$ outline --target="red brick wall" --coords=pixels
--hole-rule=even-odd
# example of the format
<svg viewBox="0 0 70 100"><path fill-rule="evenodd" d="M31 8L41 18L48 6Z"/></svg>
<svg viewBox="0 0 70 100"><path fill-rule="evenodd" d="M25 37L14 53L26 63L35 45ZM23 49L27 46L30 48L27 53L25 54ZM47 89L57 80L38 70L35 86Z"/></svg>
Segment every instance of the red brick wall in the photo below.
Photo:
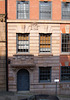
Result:
<svg viewBox="0 0 70 100"><path fill-rule="evenodd" d="M65 62L69 62L69 65L67 66L70 66L70 54L69 56L63 55L64 56L60 56L60 61L62 66L65 66Z"/></svg>
<svg viewBox="0 0 70 100"><path fill-rule="evenodd" d="M7 7L8 5L7 9L8 19L16 19L16 0L7 0Z"/></svg>
<svg viewBox="0 0 70 100"><path fill-rule="evenodd" d="M61 20L61 3L62 1L65 2L67 0L64 0L60 1L62 0L49 0L47 1L52 1L52 20ZM30 2L30 19L39 19L39 1L45 1L43 0L29 0ZM17 13L16 8L16 0L8 0L8 19L16 19L16 11ZM1 2L1 1L0 0L0 2ZM2 0L2 2L3 2L3 1ZM3 10L3 12L4 12L4 11Z"/></svg>
<svg viewBox="0 0 70 100"><path fill-rule="evenodd" d="M39 19L39 1L37 0L30 0L30 19Z"/></svg>
<svg viewBox="0 0 70 100"><path fill-rule="evenodd" d="M0 0L0 14L5 14L5 0Z"/></svg>
<svg viewBox="0 0 70 100"><path fill-rule="evenodd" d="M55 20L61 20L61 0L53 0L52 3L52 19Z"/></svg>
<svg viewBox="0 0 70 100"><path fill-rule="evenodd" d="M49 0L47 1L52 1L52 20L61 20L61 0ZM39 19L39 4L39 0L29 0L30 2L30 19ZM16 0L8 0L8 19L16 19L16 11L17 13L16 8ZM40 1L44 1L45 0L40 0ZM58 7L57 5L58 3Z"/></svg>
<svg viewBox="0 0 70 100"><path fill-rule="evenodd" d="M65 25L69 25L70 26L70 24L62 24L61 23L60 28L62 32L62 33L66 33L65 27L67 26ZM70 32L70 27L69 28L69 34Z"/></svg>

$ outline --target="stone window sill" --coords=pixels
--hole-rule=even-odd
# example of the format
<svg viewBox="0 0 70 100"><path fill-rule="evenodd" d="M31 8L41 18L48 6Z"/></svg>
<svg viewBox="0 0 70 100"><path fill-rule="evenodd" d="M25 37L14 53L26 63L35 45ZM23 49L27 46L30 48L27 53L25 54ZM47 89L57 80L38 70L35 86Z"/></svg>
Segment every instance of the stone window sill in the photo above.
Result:
<svg viewBox="0 0 70 100"><path fill-rule="evenodd" d="M39 56L53 56L53 54L51 53L39 53L38 57Z"/></svg>
<svg viewBox="0 0 70 100"><path fill-rule="evenodd" d="M16 54L12 55L14 56L35 56L33 54L27 53L18 53Z"/></svg>
<svg viewBox="0 0 70 100"><path fill-rule="evenodd" d="M70 51L69 53L61 53L60 56L70 55Z"/></svg>

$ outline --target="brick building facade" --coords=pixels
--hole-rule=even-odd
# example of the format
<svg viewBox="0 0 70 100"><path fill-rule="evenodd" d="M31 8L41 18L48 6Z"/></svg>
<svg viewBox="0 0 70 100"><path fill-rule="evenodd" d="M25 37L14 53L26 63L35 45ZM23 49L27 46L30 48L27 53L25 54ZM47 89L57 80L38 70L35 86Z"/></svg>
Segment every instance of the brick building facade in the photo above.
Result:
<svg viewBox="0 0 70 100"><path fill-rule="evenodd" d="M70 1L68 0L23 0L7 0L7 11L8 17L7 21L8 33L7 32L8 38L8 58L9 62L8 67L8 87L9 91L27 91L39 93L43 93L50 94L48 93L54 94L56 85L54 81L56 78L60 80L59 81L57 88L59 94L70 94L70 12Z"/></svg>
<svg viewBox="0 0 70 100"><path fill-rule="evenodd" d="M5 0L0 0L0 91L6 91L6 41L5 28Z"/></svg>

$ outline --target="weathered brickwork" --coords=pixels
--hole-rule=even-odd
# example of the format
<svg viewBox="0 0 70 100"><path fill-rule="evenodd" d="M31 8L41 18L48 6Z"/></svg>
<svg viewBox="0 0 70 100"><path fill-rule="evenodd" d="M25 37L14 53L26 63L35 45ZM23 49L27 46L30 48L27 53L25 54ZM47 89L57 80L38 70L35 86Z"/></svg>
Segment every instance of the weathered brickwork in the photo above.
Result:
<svg viewBox="0 0 70 100"><path fill-rule="evenodd" d="M29 20L19 20L18 21L16 11L17 13L16 4L16 0L8 0L8 18L7 22L8 30L8 58L9 62L8 67L8 85L9 91L17 91L17 74L20 69L24 69L28 70L30 77L30 92L41 93L43 93L50 94L48 93L55 94L55 91L56 85L54 81L55 78L59 79L59 84L58 82L57 89L59 94L70 94L70 88L67 88L70 86L70 82L61 82L60 79L61 71L60 73L61 67L61 66L65 66L66 61L67 62L69 63L68 66L70 66L70 53L65 54L61 52L61 34L64 33L64 34L67 33L69 34L70 32L70 21L66 21L62 20L61 15L61 2L70 2L67 0L30 0L29 4L30 6L30 10L29 8L30 13L30 17ZM27 53L22 53L24 54L17 53L17 45L16 34L19 33L29 33L29 52ZM52 3L52 19L50 20L39 20L39 1L51 1ZM51 33L52 38L51 41L51 52L49 53L40 53L39 50L39 33ZM39 67L50 67L52 68L51 75L51 82L39 82ZM58 7L57 5L58 3Z"/></svg>

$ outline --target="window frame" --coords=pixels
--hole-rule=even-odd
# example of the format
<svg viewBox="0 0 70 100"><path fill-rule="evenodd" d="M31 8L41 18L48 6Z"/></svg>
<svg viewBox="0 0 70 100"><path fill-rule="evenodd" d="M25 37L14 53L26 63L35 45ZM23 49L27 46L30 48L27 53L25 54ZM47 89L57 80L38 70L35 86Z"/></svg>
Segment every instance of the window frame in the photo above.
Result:
<svg viewBox="0 0 70 100"><path fill-rule="evenodd" d="M23 0L25 1L16 1L16 19L19 20L29 20L30 18L30 3L31 2L27 1ZM24 19L23 17L23 19L19 18L21 19L18 19L18 10L17 12L18 6L18 2L29 2L28 4L29 10L29 14L28 18Z"/></svg>
<svg viewBox="0 0 70 100"><path fill-rule="evenodd" d="M61 68L64 67L70 67L70 66L61 66L60 69L60 82L70 82L70 80L61 80L61 74L62 76L61 70L62 72ZM66 72L66 74L67 74L67 73Z"/></svg>
<svg viewBox="0 0 70 100"><path fill-rule="evenodd" d="M69 54L70 52L63 52L62 49L62 36L63 34L67 34L70 35L69 33L61 33L61 53L65 54Z"/></svg>
<svg viewBox="0 0 70 100"><path fill-rule="evenodd" d="M52 20L52 1L39 1L39 20ZM41 19L40 14L40 3L42 2L50 2L51 4L51 18L47 19Z"/></svg>
<svg viewBox="0 0 70 100"><path fill-rule="evenodd" d="M63 19L62 14L62 3L67 3L65 2L61 2L61 20L70 20L70 19ZM69 1L68 3L70 3Z"/></svg>
<svg viewBox="0 0 70 100"><path fill-rule="evenodd" d="M52 33L39 33L39 53L41 54L45 54L52 53ZM50 34L50 52L40 52L40 34Z"/></svg>
<svg viewBox="0 0 70 100"><path fill-rule="evenodd" d="M45 67L43 66L39 66L39 83L47 83L51 82L52 76L52 67L50 66ZM40 80L40 68L50 68L50 81L44 80Z"/></svg>
<svg viewBox="0 0 70 100"><path fill-rule="evenodd" d="M28 54L30 52L30 37L30 33L16 33L16 53L23 54ZM18 52L18 34L29 34L28 36L29 38L28 40L29 42L28 52Z"/></svg>

